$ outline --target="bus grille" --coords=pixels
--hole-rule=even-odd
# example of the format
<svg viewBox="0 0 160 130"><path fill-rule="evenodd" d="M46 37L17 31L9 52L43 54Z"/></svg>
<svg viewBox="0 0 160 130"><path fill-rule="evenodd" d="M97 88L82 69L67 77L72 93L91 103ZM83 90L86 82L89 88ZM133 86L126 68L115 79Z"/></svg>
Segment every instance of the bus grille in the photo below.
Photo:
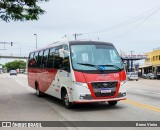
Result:
<svg viewBox="0 0 160 130"><path fill-rule="evenodd" d="M116 90L116 89L118 82L93 82L95 83L91 83L93 89L96 96L96 97L100 97L113 96L115 94ZM101 91L106 89L111 90L111 92L107 93L102 93Z"/></svg>

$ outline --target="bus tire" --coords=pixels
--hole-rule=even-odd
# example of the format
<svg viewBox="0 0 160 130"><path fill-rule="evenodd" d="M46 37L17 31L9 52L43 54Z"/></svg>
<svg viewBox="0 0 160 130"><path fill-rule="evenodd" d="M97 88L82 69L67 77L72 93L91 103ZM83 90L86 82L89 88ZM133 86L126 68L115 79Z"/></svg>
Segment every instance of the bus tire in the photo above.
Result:
<svg viewBox="0 0 160 130"><path fill-rule="evenodd" d="M69 101L69 97L66 89L64 90L63 88L62 93L62 98L64 106L68 109L70 109L72 107L72 103Z"/></svg>
<svg viewBox="0 0 160 130"><path fill-rule="evenodd" d="M109 105L111 106L115 106L117 103L117 101L108 101Z"/></svg>

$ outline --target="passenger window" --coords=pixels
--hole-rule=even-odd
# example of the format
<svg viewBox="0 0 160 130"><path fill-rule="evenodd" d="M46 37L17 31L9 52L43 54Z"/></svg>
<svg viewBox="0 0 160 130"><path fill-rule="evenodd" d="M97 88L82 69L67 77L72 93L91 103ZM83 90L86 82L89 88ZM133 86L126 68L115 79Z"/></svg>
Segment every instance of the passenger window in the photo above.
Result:
<svg viewBox="0 0 160 130"><path fill-rule="evenodd" d="M69 58L68 54L64 54L64 58L60 59L62 60L60 67L60 69L64 70L68 72L70 72L70 65ZM64 50L68 51L68 45L66 44L63 45Z"/></svg>
<svg viewBox="0 0 160 130"><path fill-rule="evenodd" d="M36 63L35 59L34 58L34 53L30 53L28 63L28 67L30 68L34 68L34 67Z"/></svg>
<svg viewBox="0 0 160 130"><path fill-rule="evenodd" d="M40 51L38 55L38 59L37 66L38 68L42 68L42 61L43 55L43 51Z"/></svg>
<svg viewBox="0 0 160 130"><path fill-rule="evenodd" d="M63 60L62 58L62 61L60 69L64 70L68 72L70 72L70 67L69 56L66 56L66 58L65 56Z"/></svg>
<svg viewBox="0 0 160 130"><path fill-rule="evenodd" d="M38 54L38 52L35 52L34 57L35 63L33 67L36 68L37 66Z"/></svg>
<svg viewBox="0 0 160 130"><path fill-rule="evenodd" d="M60 65L62 61L62 59L59 55L59 50L57 50L59 49L55 50L54 61L54 68L59 69Z"/></svg>
<svg viewBox="0 0 160 130"><path fill-rule="evenodd" d="M50 49L48 60L48 68L54 68L54 58L55 52L55 48L51 48L53 49Z"/></svg>
<svg viewBox="0 0 160 130"><path fill-rule="evenodd" d="M43 54L42 67L43 68L47 68L47 64L48 58L49 49L47 50L45 50Z"/></svg>

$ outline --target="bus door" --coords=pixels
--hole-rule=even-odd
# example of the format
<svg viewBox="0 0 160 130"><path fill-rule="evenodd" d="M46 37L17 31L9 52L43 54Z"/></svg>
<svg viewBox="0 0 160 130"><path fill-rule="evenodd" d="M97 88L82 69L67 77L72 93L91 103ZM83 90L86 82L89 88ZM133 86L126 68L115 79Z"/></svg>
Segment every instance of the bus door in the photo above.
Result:
<svg viewBox="0 0 160 130"><path fill-rule="evenodd" d="M61 60L61 62L59 68L59 73L58 77L59 75L59 80L58 85L62 87L62 86L67 88L68 92L70 92L72 84L72 81L70 69L70 61L68 52L66 48L64 47L65 48L61 50L60 48L59 53ZM66 46L67 48L67 45Z"/></svg>

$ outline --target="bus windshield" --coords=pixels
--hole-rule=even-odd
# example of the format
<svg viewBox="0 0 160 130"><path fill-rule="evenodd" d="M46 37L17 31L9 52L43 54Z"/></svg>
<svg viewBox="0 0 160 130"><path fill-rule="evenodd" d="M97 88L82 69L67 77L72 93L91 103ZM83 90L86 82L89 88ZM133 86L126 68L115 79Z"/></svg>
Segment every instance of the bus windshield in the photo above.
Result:
<svg viewBox="0 0 160 130"><path fill-rule="evenodd" d="M94 44L88 43L90 44L75 44L71 45L71 57L73 68L73 69L78 70L86 71L89 70L108 71L119 71L124 69L123 64L121 59L119 55L114 47L114 46L107 44Z"/></svg>

